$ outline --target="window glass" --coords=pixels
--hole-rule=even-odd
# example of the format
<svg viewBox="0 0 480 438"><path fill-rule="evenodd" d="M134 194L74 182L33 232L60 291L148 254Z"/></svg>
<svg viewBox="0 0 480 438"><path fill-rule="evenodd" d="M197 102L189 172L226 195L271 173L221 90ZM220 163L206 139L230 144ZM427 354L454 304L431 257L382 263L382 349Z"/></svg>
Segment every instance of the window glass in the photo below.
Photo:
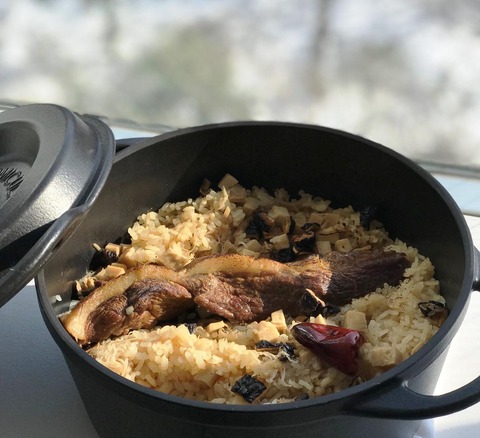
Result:
<svg viewBox="0 0 480 438"><path fill-rule="evenodd" d="M447 0L391 0L387 2L346 0L183 0L102 0L0 0L0 102L56 102L77 111L103 115L115 119L180 127L232 120L280 120L319 124L357 133L395 149L415 159L475 167L480 165L480 86L480 3L476 0L457 0L454 5Z"/></svg>

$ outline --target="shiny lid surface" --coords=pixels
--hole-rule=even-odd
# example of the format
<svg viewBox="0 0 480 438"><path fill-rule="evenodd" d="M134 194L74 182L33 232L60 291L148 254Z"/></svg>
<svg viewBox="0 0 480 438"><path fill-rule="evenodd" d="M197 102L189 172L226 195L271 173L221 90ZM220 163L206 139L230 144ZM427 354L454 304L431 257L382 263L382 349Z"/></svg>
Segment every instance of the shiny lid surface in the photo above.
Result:
<svg viewBox="0 0 480 438"><path fill-rule="evenodd" d="M11 109L0 114L0 306L6 302L32 278L73 230L94 201L101 189L111 168L115 149L114 137L109 127L95 117L78 115L61 106L49 104L34 104Z"/></svg>

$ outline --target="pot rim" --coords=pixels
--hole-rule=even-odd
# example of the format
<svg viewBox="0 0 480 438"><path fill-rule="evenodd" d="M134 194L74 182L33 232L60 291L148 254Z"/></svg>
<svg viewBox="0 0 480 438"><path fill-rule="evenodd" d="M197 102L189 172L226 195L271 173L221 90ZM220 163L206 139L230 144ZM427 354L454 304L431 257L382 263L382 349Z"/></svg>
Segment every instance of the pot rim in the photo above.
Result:
<svg viewBox="0 0 480 438"><path fill-rule="evenodd" d="M445 342L444 338L448 332L456 333L464 316L474 281L473 267L475 258L473 241L463 214L449 193L432 175L408 158L393 150L363 137L340 130L321 126L300 123L269 121L235 121L184 128L143 139L118 153L114 158L114 163L144 148L179 136L193 134L207 130L247 126L297 127L324 131L359 141L390 155L419 175L432 187L447 205L460 232L464 249L465 263L462 286L456 302L447 319L432 338L413 355L391 369L363 383L336 393L319 396L309 399L277 404L228 405L188 399L163 393L140 385L125 378L112 371L95 360L75 342L63 327L55 314L47 296L43 268L35 278L37 294L42 314L53 337L67 347L68 351L84 362L97 373L108 376L112 381L133 391L138 392L148 397L187 407L211 411L226 412L253 413L290 411L299 409L325 405L373 391L381 387L398 386L419 374L448 347L449 342Z"/></svg>

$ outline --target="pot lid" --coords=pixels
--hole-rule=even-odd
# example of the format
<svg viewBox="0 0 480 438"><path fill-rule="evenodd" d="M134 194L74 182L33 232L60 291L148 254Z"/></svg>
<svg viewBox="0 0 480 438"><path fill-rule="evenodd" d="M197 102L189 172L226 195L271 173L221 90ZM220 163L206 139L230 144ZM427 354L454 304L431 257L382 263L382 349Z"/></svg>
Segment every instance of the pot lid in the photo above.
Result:
<svg viewBox="0 0 480 438"><path fill-rule="evenodd" d="M61 106L49 104L32 104L8 110L0 114L0 308L30 281L74 230L91 206L101 190L112 166L115 147L114 136L108 126L95 117L78 115Z"/></svg>

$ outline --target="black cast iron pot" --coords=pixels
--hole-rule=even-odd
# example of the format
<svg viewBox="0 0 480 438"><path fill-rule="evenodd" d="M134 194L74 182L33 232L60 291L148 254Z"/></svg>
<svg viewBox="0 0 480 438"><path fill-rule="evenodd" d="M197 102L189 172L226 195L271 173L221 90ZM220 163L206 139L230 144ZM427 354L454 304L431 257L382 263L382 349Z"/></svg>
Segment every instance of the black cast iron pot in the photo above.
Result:
<svg viewBox="0 0 480 438"><path fill-rule="evenodd" d="M342 436L403 437L412 436L419 426L421 419L444 415L467 407L480 400L480 378L457 390L441 396L431 396L449 345L463 319L471 292L479 289L479 253L474 247L462 213L445 190L426 172L404 157L382 146L353 135L320 127L281 123L230 123L181 130L141 141L119 152L104 188L79 227L36 277L39 301L46 324L64 355L93 424L101 436L192 437L302 437L335 437ZM332 200L335 206L378 206L378 217L392 235L416 247L431 259L451 312L447 320L432 340L406 361L377 378L339 393L308 400L279 405L245 406L220 405L191 401L153 391L135 384L106 369L76 345L58 321L57 315L66 310L73 281L84 274L93 253L92 242L103 243L121 237L139 213L162 206L165 201L175 201L197 196L198 188L205 177L218 181L226 172L231 173L246 187L262 186L269 190L283 186L295 195L299 189ZM55 300L55 295L62 295L62 301Z"/></svg>

